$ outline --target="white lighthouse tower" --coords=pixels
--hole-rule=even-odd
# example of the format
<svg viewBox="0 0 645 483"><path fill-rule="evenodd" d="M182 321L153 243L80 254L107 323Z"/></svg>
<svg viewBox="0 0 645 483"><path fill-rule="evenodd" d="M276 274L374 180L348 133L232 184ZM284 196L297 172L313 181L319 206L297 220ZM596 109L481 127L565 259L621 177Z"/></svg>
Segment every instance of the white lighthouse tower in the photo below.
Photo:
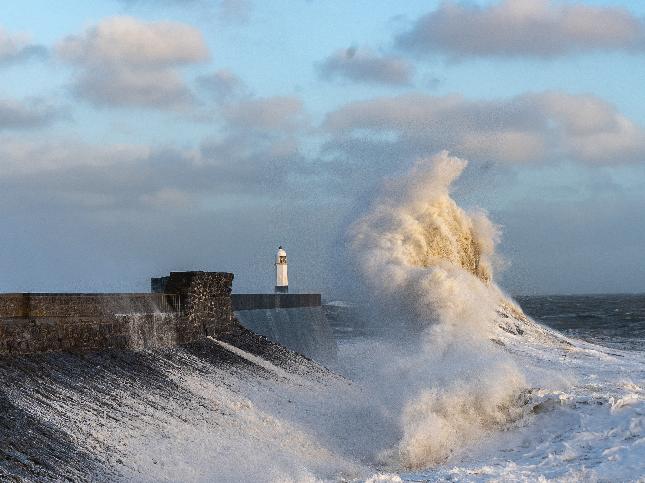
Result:
<svg viewBox="0 0 645 483"><path fill-rule="evenodd" d="M282 246L279 246L276 256L276 260L275 264L276 270L276 278L275 293L288 293L288 285L287 262L287 256L285 251Z"/></svg>

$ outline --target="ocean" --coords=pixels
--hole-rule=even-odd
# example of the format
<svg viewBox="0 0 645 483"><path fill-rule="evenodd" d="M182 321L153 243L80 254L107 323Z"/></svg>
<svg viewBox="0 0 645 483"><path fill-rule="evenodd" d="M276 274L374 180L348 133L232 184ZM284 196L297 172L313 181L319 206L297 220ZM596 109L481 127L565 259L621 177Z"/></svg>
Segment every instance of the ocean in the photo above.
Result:
<svg viewBox="0 0 645 483"><path fill-rule="evenodd" d="M421 439L443 438L441 429L448 422L476 413L475 421L450 428L449 433L459 433L459 441L441 441L453 445L442 460L427 459L438 447L434 447L420 460L427 468L416 471L385 472L372 475L368 482L501 481L577 481L584 482L645 481L645 390L645 294L522 296L514 299L527 317L529 331L511 331L500 345L512 355L513 364L520 366L526 375L533 373L525 382L534 387L528 391L531 408L515 421L504 421L496 427L484 423L485 429L477 427L482 418L490 418L492 412L478 408L482 397L496 397L497 391L460 389L456 398L449 401L430 400L423 405L422 413L440 411L446 420L422 429ZM370 326L364 316L365 306L336 302L326 308L343 355L347 356L346 367L357 367L355 356L357 352L372 362L374 348L392 335ZM497 371L490 367L481 367L468 377L460 375L472 387L491 384L486 379ZM439 377L436 383L437 393L453 390L448 379ZM532 323L534 329L543 324L545 333L530 332ZM405 357L393 351L392 360ZM423 419L415 418L415 424L423 424ZM443 364L442 371L453 371ZM349 373L350 378L357 379L357 374ZM462 358L473 355L460 352Z"/></svg>
<svg viewBox="0 0 645 483"><path fill-rule="evenodd" d="M524 296L515 298L526 314L568 336L608 347L645 352L645 294L607 294L605 295L567 295L545 296Z"/></svg>

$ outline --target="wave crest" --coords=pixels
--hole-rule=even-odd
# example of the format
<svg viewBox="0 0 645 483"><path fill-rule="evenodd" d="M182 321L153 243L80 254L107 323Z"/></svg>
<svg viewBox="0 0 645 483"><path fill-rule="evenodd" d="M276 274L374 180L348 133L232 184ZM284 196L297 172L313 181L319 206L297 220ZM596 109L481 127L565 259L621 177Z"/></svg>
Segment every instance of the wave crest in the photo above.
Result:
<svg viewBox="0 0 645 483"><path fill-rule="evenodd" d="M514 306L493 282L495 248L499 240L499 230L482 211L467 213L450 197L451 185L467 167L467 162L444 151L429 158L419 160L408 174L389 183L385 193L351 229L352 248L369 287L375 291L376 299L392 304L424 331L420 347L409 347L410 357L416 361L406 367L420 367L417 379L425 382L417 394L406 402L401 417L402 436L397 449L398 463L412 469L440 463L465 445L520 418L524 413L521 395L527 391L526 378L507 352L491 341L499 331L499 306Z"/></svg>

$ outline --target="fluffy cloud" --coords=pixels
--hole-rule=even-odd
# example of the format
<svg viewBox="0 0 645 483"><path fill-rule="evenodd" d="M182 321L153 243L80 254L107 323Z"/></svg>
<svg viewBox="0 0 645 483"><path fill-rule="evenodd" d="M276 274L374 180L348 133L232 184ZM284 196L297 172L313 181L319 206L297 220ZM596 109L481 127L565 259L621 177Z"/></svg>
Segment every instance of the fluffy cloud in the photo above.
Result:
<svg viewBox="0 0 645 483"><path fill-rule="evenodd" d="M328 115L324 126L334 137L327 146L328 150L343 153L348 156L363 158L371 150L385 152L397 152L400 157L410 157L442 149L448 149L457 155L476 160L516 164L567 160L596 164L616 164L645 161L645 130L615 110L613 106L596 97L588 95L571 95L560 92L534 93L501 100L473 101L457 95L440 97L412 94L351 103Z"/></svg>
<svg viewBox="0 0 645 483"><path fill-rule="evenodd" d="M324 61L319 67L319 73L323 79L343 78L359 82L373 83L391 85L405 85L410 83L414 70L410 64L401 58L388 56L380 56L369 50L358 50L353 47L335 52Z"/></svg>
<svg viewBox="0 0 645 483"><path fill-rule="evenodd" d="M41 127L49 124L58 118L62 115L62 110L49 104L41 99L30 99L23 101L0 99L0 130L11 129L25 129Z"/></svg>
<svg viewBox="0 0 645 483"><path fill-rule="evenodd" d="M0 150L2 169L0 173L0 197L5 207L14 204L16 193L21 193L21 205L13 208L23 209L46 202L50 206L59 206L70 212L84 213L114 211L139 214L156 209L185 210L199 208L208 200L214 201L234 195L252 205L261 197L263 203L276 196L285 185L289 166L297 159L297 153L277 154L255 150L236 150L232 139L212 140L197 149L152 148L139 145L94 145L75 142L47 141L28 143L18 139L4 138Z"/></svg>
<svg viewBox="0 0 645 483"><path fill-rule="evenodd" d="M33 44L30 41L29 36L22 34L10 34L0 26L0 63L11 63L35 57L45 57L47 54L47 50L45 47Z"/></svg>
<svg viewBox="0 0 645 483"><path fill-rule="evenodd" d="M45 179L51 180L50 175L76 169L114 167L134 164L151 156L151 150L144 146L120 145L98 146L67 140L52 141L48 140L30 142L8 136L0 138L0 158L2 162L1 179L17 178L43 175Z"/></svg>
<svg viewBox="0 0 645 483"><path fill-rule="evenodd" d="M59 57L80 69L74 88L76 94L98 105L116 106L135 106L165 108L175 108L190 102L191 94L182 79L178 67L204 61L209 58L209 52L201 33L193 27L178 22L143 22L130 17L112 17L86 30L81 36L68 36L55 47Z"/></svg>
<svg viewBox="0 0 645 483"><path fill-rule="evenodd" d="M6 136L0 138L0 191L5 190L8 203L13 198L8 194L17 190L37 199L47 198L51 204L58 204L79 210L126 210L135 214L155 208L186 210L220 198L233 195L251 204L280 199L294 177L305 173L305 161L299 150L297 134L308 127L301 100L289 97L251 98L226 104L218 134L211 136L194 148L151 147L142 145L97 145L67 140L41 140L28 142L21 138Z"/></svg>
<svg viewBox="0 0 645 483"><path fill-rule="evenodd" d="M518 57L523 56L543 58L557 57L571 53L604 50L645 51L645 23L624 9L612 7L599 7L577 3L561 4L551 0L504 0L499 3L482 7L473 4L444 2L436 9L418 19L410 29L399 36L395 42L403 49L421 55L440 53L455 59L480 56L501 57Z"/></svg>

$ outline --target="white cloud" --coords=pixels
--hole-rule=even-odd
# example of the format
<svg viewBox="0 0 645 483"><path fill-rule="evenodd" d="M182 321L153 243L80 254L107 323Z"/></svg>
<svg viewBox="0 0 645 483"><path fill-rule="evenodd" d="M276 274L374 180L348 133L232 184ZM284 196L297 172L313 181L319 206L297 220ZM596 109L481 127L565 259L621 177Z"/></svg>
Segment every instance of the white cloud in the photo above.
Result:
<svg viewBox="0 0 645 483"><path fill-rule="evenodd" d="M93 168L115 166L127 164L134 164L150 156L150 150L147 146L127 145L120 145L100 146L82 143L71 140L60 140L52 141L46 140L29 142L9 136L0 138L0 179L19 176L43 175L49 177L51 172L62 172L66 170L78 168Z"/></svg>
<svg viewBox="0 0 645 483"><path fill-rule="evenodd" d="M74 87L76 94L98 105L115 106L135 106L165 108L173 108L188 103L192 96L182 79L178 67L204 61L209 58L209 52L202 35L198 30L188 25L176 22L145 22L129 17L113 17L101 21L95 26L88 28L82 35L66 37L55 47L60 59L78 67L79 71Z"/></svg>
<svg viewBox="0 0 645 483"><path fill-rule="evenodd" d="M29 36L25 34L11 34L0 26L0 63L10 63L35 57L45 57L48 51L42 46L32 44Z"/></svg>
<svg viewBox="0 0 645 483"><path fill-rule="evenodd" d="M117 209L134 213L171 208L178 210L189 210L228 196L246 199L249 204L278 200L291 185L292 177L305 173L304 158L300 153L298 135L307 124L301 100L289 97L253 98L227 104L219 133L205 139L199 147L178 149L167 146L154 147L143 145L92 144L66 139L27 140L7 135L0 138L0 192L5 191L6 199L13 199L8 193L24 193L29 200L47 199L49 203L63 205L71 209L96 210Z"/></svg>
<svg viewBox="0 0 645 483"><path fill-rule="evenodd" d="M299 98L286 96L273 96L275 97L255 98L241 101L235 104L227 106L223 109L223 116L231 129L240 130L250 130L268 132L280 132L284 134L289 134L307 125L307 122L302 102Z"/></svg>
<svg viewBox="0 0 645 483"><path fill-rule="evenodd" d="M62 110L40 99L32 99L34 98L21 101L6 99L0 99L0 130L13 129L25 129L41 127L49 124L58 118L62 116Z"/></svg>
<svg viewBox="0 0 645 483"><path fill-rule="evenodd" d="M328 115L324 126L334 136L327 148L347 153L363 144L390 145L409 155L444 149L471 159L515 164L548 162L565 159L593 164L616 164L645 161L645 130L627 118L605 101L591 95L572 95L560 92L545 92L519 96L508 99L485 101L473 101L460 96L430 96L419 94L411 94L395 97L386 97L351 103Z"/></svg>
<svg viewBox="0 0 645 483"><path fill-rule="evenodd" d="M444 54L454 59L470 57L527 57L550 58L580 52L616 50L645 51L645 25L641 19L622 8L593 6L580 3L564 3L553 0L505 0L484 7L469 3L442 2L438 8L419 18L410 29L397 38L398 47L420 55Z"/></svg>
<svg viewBox="0 0 645 483"><path fill-rule="evenodd" d="M216 101L221 102L227 102L248 95L248 90L244 82L235 74L229 70L221 69L210 74L201 76L197 78L198 85L213 95Z"/></svg>

